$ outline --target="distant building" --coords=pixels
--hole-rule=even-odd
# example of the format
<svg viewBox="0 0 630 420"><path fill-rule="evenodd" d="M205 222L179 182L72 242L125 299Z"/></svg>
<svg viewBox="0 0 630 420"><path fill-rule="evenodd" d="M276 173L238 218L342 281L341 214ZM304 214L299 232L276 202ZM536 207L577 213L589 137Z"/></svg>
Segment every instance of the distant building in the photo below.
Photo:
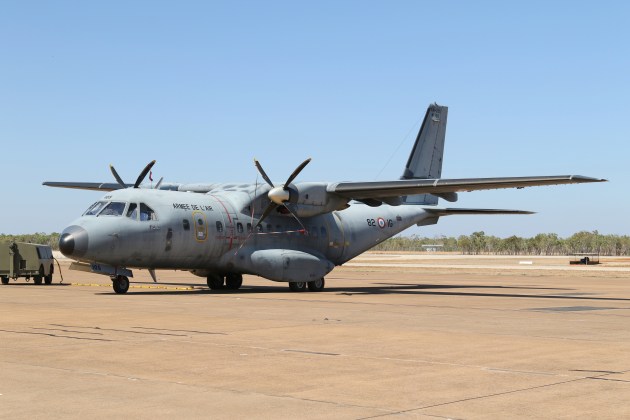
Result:
<svg viewBox="0 0 630 420"><path fill-rule="evenodd" d="M422 245L422 248L427 252L435 252L440 251L443 249L444 245L440 244L431 244L429 245Z"/></svg>

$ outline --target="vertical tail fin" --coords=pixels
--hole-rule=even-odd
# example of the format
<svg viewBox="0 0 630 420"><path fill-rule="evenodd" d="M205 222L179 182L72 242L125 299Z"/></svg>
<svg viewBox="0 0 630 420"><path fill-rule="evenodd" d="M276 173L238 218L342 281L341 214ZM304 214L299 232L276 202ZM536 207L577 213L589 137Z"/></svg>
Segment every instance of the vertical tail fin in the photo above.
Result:
<svg viewBox="0 0 630 420"><path fill-rule="evenodd" d="M422 124L418 134L401 179L436 179L441 177L447 119L448 111L448 107L438 105L434 103L428 107ZM403 203L408 204L438 205L438 196L427 194L404 197ZM456 195L442 197L450 201L456 201Z"/></svg>

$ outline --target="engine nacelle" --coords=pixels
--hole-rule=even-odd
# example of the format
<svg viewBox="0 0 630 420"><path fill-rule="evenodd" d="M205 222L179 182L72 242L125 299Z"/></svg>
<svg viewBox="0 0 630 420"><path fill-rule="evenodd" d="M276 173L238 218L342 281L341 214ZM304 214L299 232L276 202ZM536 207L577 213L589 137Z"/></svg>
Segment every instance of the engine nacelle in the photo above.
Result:
<svg viewBox="0 0 630 420"><path fill-rule="evenodd" d="M344 210L349 207L347 199L327 191L328 183L317 183L305 182L289 186L290 197L288 201L295 205L298 217L309 217L334 211Z"/></svg>

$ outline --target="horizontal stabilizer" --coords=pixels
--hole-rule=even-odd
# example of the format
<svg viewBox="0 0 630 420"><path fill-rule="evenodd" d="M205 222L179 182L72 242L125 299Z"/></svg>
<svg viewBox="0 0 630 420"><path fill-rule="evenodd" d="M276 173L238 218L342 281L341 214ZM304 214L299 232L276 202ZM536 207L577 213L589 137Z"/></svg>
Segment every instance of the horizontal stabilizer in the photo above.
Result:
<svg viewBox="0 0 630 420"><path fill-rule="evenodd" d="M520 210L489 209L481 209L459 208L432 208L428 209L424 209L429 213L437 216L460 215L497 215L501 214L510 215L524 215L535 214L535 212Z"/></svg>

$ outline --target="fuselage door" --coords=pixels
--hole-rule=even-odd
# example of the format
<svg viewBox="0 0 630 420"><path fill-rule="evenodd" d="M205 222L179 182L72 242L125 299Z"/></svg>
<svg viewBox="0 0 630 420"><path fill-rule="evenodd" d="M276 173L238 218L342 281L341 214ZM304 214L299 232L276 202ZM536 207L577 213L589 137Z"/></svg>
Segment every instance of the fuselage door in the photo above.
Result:
<svg viewBox="0 0 630 420"><path fill-rule="evenodd" d="M332 261L337 261L341 259L344 253L346 244L345 241L345 235L343 222L338 212L333 212L325 217L327 233L328 246L326 256Z"/></svg>

